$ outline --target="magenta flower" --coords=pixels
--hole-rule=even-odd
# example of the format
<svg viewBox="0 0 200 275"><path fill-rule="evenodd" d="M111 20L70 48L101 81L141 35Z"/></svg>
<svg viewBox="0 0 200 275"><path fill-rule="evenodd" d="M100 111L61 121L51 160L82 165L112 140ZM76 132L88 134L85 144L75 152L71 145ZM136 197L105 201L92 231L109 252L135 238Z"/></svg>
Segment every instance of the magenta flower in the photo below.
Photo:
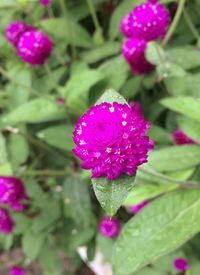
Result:
<svg viewBox="0 0 200 275"><path fill-rule="evenodd" d="M129 104L132 109L132 111L138 115L143 117L143 113L142 108L139 102L137 101L133 101L129 103Z"/></svg>
<svg viewBox="0 0 200 275"><path fill-rule="evenodd" d="M131 31L131 14L127 14L122 20L120 23L120 29L122 33L123 34L127 37L131 37L132 32Z"/></svg>
<svg viewBox="0 0 200 275"><path fill-rule="evenodd" d="M25 271L22 267L18 266L14 266L10 268L10 275L25 275Z"/></svg>
<svg viewBox="0 0 200 275"><path fill-rule="evenodd" d="M43 6L47 6L51 5L51 0L40 0L40 4Z"/></svg>
<svg viewBox="0 0 200 275"><path fill-rule="evenodd" d="M196 144L196 142L185 134L183 130L179 128L180 129L177 129L174 133L173 131L172 138L173 140L176 145L194 144Z"/></svg>
<svg viewBox="0 0 200 275"><path fill-rule="evenodd" d="M27 195L26 194L25 189L20 179L14 178L15 177L0 176L0 203L4 204L5 205L10 205L13 210L16 211L22 211L25 207L25 206L22 202L22 201L27 199Z"/></svg>
<svg viewBox="0 0 200 275"><path fill-rule="evenodd" d="M13 220L10 216L8 211L6 209L2 208L0 208L0 232L4 234L11 234L15 225L14 221Z"/></svg>
<svg viewBox="0 0 200 275"><path fill-rule="evenodd" d="M20 21L15 21L11 23L10 23L6 29L6 38L12 45L16 47L22 34L31 27L25 24L24 22Z"/></svg>
<svg viewBox="0 0 200 275"><path fill-rule="evenodd" d="M99 232L104 236L108 238L113 238L117 237L120 231L120 224L117 218L113 217L110 217L106 216L108 217L104 217L100 220L99 227Z"/></svg>
<svg viewBox="0 0 200 275"><path fill-rule="evenodd" d="M138 75L146 73L151 71L152 69L153 71L154 66L147 61L145 57L145 51L147 46L147 42L144 40L140 40L132 38L130 38L124 42L122 49L122 53L124 57L129 64L132 70L132 72Z"/></svg>
<svg viewBox="0 0 200 275"><path fill-rule="evenodd" d="M186 259L182 258L176 258L174 261L174 268L180 272L183 272L187 270L189 266L188 261Z"/></svg>
<svg viewBox="0 0 200 275"><path fill-rule="evenodd" d="M56 102L61 104L65 103L65 99L62 97L58 98L56 98Z"/></svg>
<svg viewBox="0 0 200 275"><path fill-rule="evenodd" d="M154 0L139 4L130 14L123 19L120 26L122 33L126 36L139 39L143 39L147 41L155 40L161 38L165 35L170 22L170 19L168 11L165 8L163 4L159 4Z"/></svg>
<svg viewBox="0 0 200 275"><path fill-rule="evenodd" d="M18 52L18 55L22 58L24 62L29 63L34 66L40 65L44 64L46 60L49 56L51 54L52 48L52 42L48 37L48 36L41 32L37 30L29 30L31 31L26 31L20 38L17 48Z"/></svg>
<svg viewBox="0 0 200 275"><path fill-rule="evenodd" d="M147 155L149 150L153 148L153 142L145 135L151 125L144 120L143 116L141 116L136 112L127 104L120 104L115 102L111 104L105 102L98 105L94 106L85 114L79 119L74 132L74 141L77 147L72 150L82 161L81 167L84 169L92 169L92 177L97 178L107 176L108 180L114 180L119 177L122 173L126 174L130 176L135 174L138 166L146 162L147 162Z"/></svg>
<svg viewBox="0 0 200 275"><path fill-rule="evenodd" d="M149 204L149 201L147 200L145 200L137 204L129 206L128 209L131 213L136 214L140 212L143 208Z"/></svg>

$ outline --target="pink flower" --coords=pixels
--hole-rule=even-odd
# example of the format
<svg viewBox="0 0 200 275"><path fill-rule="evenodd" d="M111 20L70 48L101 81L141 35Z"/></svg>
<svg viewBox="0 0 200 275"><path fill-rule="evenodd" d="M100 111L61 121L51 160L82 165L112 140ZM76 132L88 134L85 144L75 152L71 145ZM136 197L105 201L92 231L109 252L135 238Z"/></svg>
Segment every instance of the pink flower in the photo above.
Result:
<svg viewBox="0 0 200 275"><path fill-rule="evenodd" d="M124 42L122 49L122 53L124 57L131 67L133 73L137 74L138 75L146 73L152 70L153 70L154 66L147 61L145 57L145 51L147 46L147 42L145 40L141 40L132 38L130 38Z"/></svg>
<svg viewBox="0 0 200 275"><path fill-rule="evenodd" d="M186 271L188 269L189 265L187 260L183 258L176 258L174 261L174 268L179 271L182 272Z"/></svg>
<svg viewBox="0 0 200 275"><path fill-rule="evenodd" d="M128 209L131 213L136 214L142 210L143 208L149 204L149 201L147 200L145 200L139 203L128 207Z"/></svg>
<svg viewBox="0 0 200 275"><path fill-rule="evenodd" d="M186 135L183 130L179 128L180 129L177 129L174 133L173 131L172 138L173 140L176 145L194 144L196 144L196 142Z"/></svg>
<svg viewBox="0 0 200 275"><path fill-rule="evenodd" d="M122 33L123 34L127 37L131 37L132 32L131 31L131 14L127 14L122 20L120 23L120 30Z"/></svg>
<svg viewBox="0 0 200 275"><path fill-rule="evenodd" d="M16 47L22 34L31 27L25 24L24 22L20 21L15 21L11 23L10 23L6 29L6 38L12 45Z"/></svg>
<svg viewBox="0 0 200 275"><path fill-rule="evenodd" d="M22 58L24 62L29 63L34 66L40 65L44 64L46 60L49 56L51 54L52 48L52 42L48 37L48 36L41 32L37 30L29 30L31 31L26 31L20 38L17 48L18 52L18 55Z"/></svg>
<svg viewBox="0 0 200 275"><path fill-rule="evenodd" d="M12 233L13 227L14 229L15 224L11 217L10 218L9 212L5 209L4 208L0 208L0 232L4 234L8 234Z"/></svg>
<svg viewBox="0 0 200 275"><path fill-rule="evenodd" d="M51 5L51 0L40 0L40 4L43 6L47 6Z"/></svg>
<svg viewBox="0 0 200 275"><path fill-rule="evenodd" d="M61 104L65 103L65 99L62 97L59 98L58 99L57 97L56 102Z"/></svg>
<svg viewBox="0 0 200 275"><path fill-rule="evenodd" d="M153 142L145 135L151 125L144 120L143 116L141 116L128 105L115 102L111 104L105 102L98 105L94 106L78 120L77 124L74 131L74 141L77 147L72 150L82 161L81 167L84 169L92 169L92 177L97 178L107 176L108 180L114 180L119 177L122 173L126 174L130 176L135 174L138 166L146 162L147 162L147 155L149 150L153 148Z"/></svg>
<svg viewBox="0 0 200 275"><path fill-rule="evenodd" d="M139 39L143 39L147 41L155 40L161 38L165 35L170 22L170 19L168 11L165 8L163 4L158 4L156 0L151 0L153 1L146 2L139 5L130 13L129 17L124 18L121 23L121 30L124 35L130 37Z"/></svg>
<svg viewBox="0 0 200 275"><path fill-rule="evenodd" d="M18 266L14 266L10 268L10 275L25 275L25 271L22 267Z"/></svg>
<svg viewBox="0 0 200 275"><path fill-rule="evenodd" d="M100 220L99 227L99 232L104 236L108 238L113 238L117 237L120 231L120 224L117 218L111 217L104 217Z"/></svg>
<svg viewBox="0 0 200 275"><path fill-rule="evenodd" d="M133 101L129 103L129 104L132 109L132 111L138 115L143 117L143 113L142 108L139 102L137 101Z"/></svg>
<svg viewBox="0 0 200 275"><path fill-rule="evenodd" d="M20 179L14 178L15 177L0 176L0 203L4 204L5 205L10 205L13 210L16 211L22 211L25 207L22 202L23 200L27 199L27 195L26 194L25 189Z"/></svg>

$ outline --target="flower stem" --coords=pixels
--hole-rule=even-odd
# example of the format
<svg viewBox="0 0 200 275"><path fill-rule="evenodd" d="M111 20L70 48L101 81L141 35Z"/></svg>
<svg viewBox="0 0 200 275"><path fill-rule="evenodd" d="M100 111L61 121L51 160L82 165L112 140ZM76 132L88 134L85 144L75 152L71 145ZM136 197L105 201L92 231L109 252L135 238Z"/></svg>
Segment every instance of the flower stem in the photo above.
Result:
<svg viewBox="0 0 200 275"><path fill-rule="evenodd" d="M90 11L92 18L93 22L97 32L98 32L100 36L102 41L104 41L102 33L102 29L99 23L96 13L92 0L87 0L88 7Z"/></svg>
<svg viewBox="0 0 200 275"><path fill-rule="evenodd" d="M184 17L184 18L193 35L196 39L198 41L200 38L198 31L192 21L187 11L185 9L183 13Z"/></svg>
<svg viewBox="0 0 200 275"><path fill-rule="evenodd" d="M180 0L178 6L177 10L172 23L167 33L162 42L162 46L164 47L168 42L173 34L178 24L180 19L183 12L186 1L187 0Z"/></svg>

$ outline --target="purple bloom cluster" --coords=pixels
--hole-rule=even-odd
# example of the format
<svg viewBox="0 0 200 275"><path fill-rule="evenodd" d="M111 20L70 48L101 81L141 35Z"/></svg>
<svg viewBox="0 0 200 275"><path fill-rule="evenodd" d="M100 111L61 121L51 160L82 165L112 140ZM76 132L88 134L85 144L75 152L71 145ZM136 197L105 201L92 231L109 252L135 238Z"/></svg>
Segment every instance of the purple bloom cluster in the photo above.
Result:
<svg viewBox="0 0 200 275"><path fill-rule="evenodd" d="M2 208L0 208L0 232L4 234L10 234L12 231L15 225L14 222L11 217L9 213L6 209Z"/></svg>
<svg viewBox="0 0 200 275"><path fill-rule="evenodd" d="M145 200L137 204L129 206L128 209L131 213L136 214L140 212L143 208L149 204L149 201L147 200Z"/></svg>
<svg viewBox="0 0 200 275"><path fill-rule="evenodd" d="M185 134L183 130L179 128L178 130L177 128L177 130L173 132L172 137L173 140L176 145L194 144L196 144L196 142Z"/></svg>
<svg viewBox="0 0 200 275"><path fill-rule="evenodd" d="M51 5L51 0L40 0L40 4L43 6L47 6Z"/></svg>
<svg viewBox="0 0 200 275"><path fill-rule="evenodd" d="M180 272L184 272L188 269L189 265L187 260L183 258L176 258L174 261L174 268Z"/></svg>
<svg viewBox="0 0 200 275"><path fill-rule="evenodd" d="M150 0L145 3L139 5L130 13L124 17L120 24L120 29L123 34L129 39L124 42L122 49L122 53L125 58L129 64L133 73L137 74L141 74L146 73L152 70L153 66L145 59L145 52L148 42L156 39L161 38L165 35L167 29L170 22L169 13L162 4L157 3L157 0Z"/></svg>
<svg viewBox="0 0 200 275"><path fill-rule="evenodd" d="M113 217L110 217L106 216L101 219L99 225L99 232L105 237L109 238L113 238L117 237L120 231L120 224L117 218Z"/></svg>
<svg viewBox="0 0 200 275"><path fill-rule="evenodd" d="M136 173L137 167L147 161L148 150L153 149L153 143L146 134L150 126L150 124L144 120L144 117L139 113L137 104L135 108L125 104L120 104L115 102L113 103L102 103L93 107L79 119L74 132L74 141L77 147L72 150L82 161L81 167L85 169L92 169L92 178L97 178L107 176L108 180L114 180L119 177L122 173L126 174L130 176Z"/></svg>
<svg viewBox="0 0 200 275"><path fill-rule="evenodd" d="M14 266L10 268L10 275L25 275L25 271L22 267L18 266Z"/></svg>
<svg viewBox="0 0 200 275"><path fill-rule="evenodd" d="M31 26L27 25L23 22L19 21L14 21L16 22L13 22L7 27L6 32L6 37L9 42L14 46L15 46L18 54L22 59L23 61L32 65L33 66L43 65L51 53L52 51L53 44L51 40L49 39L47 35L40 31L39 31Z"/></svg>
<svg viewBox="0 0 200 275"><path fill-rule="evenodd" d="M21 181L21 180L18 179L13 177L1 176L0 179L0 203L4 205L10 205L13 210L16 211L20 211L24 210L25 207L22 201L27 199L27 195L26 194L25 189Z"/></svg>

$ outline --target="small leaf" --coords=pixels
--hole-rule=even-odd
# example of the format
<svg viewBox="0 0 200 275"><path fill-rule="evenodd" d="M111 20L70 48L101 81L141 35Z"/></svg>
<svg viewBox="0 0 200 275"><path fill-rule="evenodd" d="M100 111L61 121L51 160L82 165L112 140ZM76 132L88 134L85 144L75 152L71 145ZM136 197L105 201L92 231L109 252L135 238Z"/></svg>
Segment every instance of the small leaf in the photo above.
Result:
<svg viewBox="0 0 200 275"><path fill-rule="evenodd" d="M176 249L187 241L200 231L200 192L199 188L194 190L185 190L168 194L152 202L142 211L128 222L122 230L113 250L113 260L114 274L119 275L129 275L147 265L162 256Z"/></svg>
<svg viewBox="0 0 200 275"><path fill-rule="evenodd" d="M178 123L180 127L181 128L182 128L185 133L195 141L199 143L200 143L200 124L198 123L195 122L197 121L188 118L182 116L178 118Z"/></svg>
<svg viewBox="0 0 200 275"><path fill-rule="evenodd" d="M195 120L200 122L200 100L197 98L189 97L177 97L176 98L172 97L166 98L162 100L161 99L161 104L170 109L174 111L184 115Z"/></svg>
<svg viewBox="0 0 200 275"><path fill-rule="evenodd" d="M99 104L105 102L111 103L116 102L123 104L128 104L126 100L118 93L114 90L112 89L110 89L106 91L99 99L96 103L97 104Z"/></svg>
<svg viewBox="0 0 200 275"><path fill-rule="evenodd" d="M93 179L92 178L92 182L95 194L102 207L105 211L107 215L112 216L115 214L122 204L127 197L129 193L132 189L134 185L134 177L122 176L120 177L114 181L110 181L105 178Z"/></svg>
<svg viewBox="0 0 200 275"><path fill-rule="evenodd" d="M158 65L164 63L166 59L166 54L162 48L158 43L154 42L149 42L147 45L146 53L145 54L147 59L151 64Z"/></svg>
<svg viewBox="0 0 200 275"><path fill-rule="evenodd" d="M64 124L66 125L61 125L49 127L42 130L37 133L37 137L43 140L50 145L54 146L58 148L67 151L65 150L71 151L74 145L72 138L72 134L74 127L70 125Z"/></svg>
<svg viewBox="0 0 200 275"><path fill-rule="evenodd" d="M43 233L37 234L33 234L33 232L27 231L24 235L22 240L23 250L26 256L30 261L35 260L40 252L40 251L45 239L45 235Z"/></svg>

